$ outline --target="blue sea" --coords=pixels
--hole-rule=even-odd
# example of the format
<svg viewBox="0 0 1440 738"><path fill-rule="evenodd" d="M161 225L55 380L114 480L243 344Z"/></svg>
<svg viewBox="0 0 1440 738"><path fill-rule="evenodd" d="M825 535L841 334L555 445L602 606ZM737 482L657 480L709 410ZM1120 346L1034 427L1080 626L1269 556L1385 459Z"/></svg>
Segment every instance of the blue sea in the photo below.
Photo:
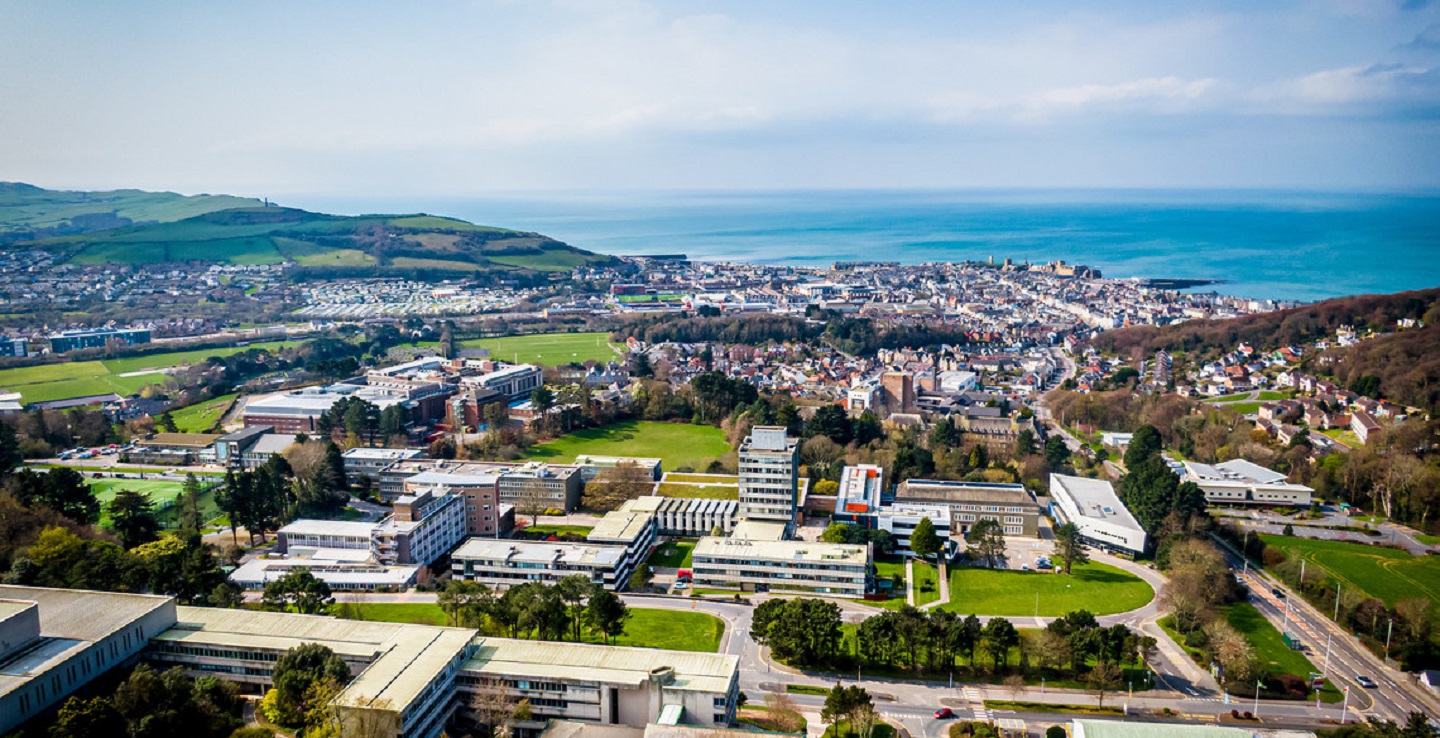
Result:
<svg viewBox="0 0 1440 738"><path fill-rule="evenodd" d="M286 204L332 212L426 212L463 218L477 223L540 232L579 247L610 254L684 253L693 259L823 266L838 260L887 260L907 263L997 259L1038 262L1060 260L1099 267L1106 276L1223 280L1222 284L1198 289L1248 297L1310 301L1351 294L1381 293L1440 286L1440 193L1408 195L1257 191L970 190L966 191L860 191L543 193L468 199L288 198Z"/></svg>

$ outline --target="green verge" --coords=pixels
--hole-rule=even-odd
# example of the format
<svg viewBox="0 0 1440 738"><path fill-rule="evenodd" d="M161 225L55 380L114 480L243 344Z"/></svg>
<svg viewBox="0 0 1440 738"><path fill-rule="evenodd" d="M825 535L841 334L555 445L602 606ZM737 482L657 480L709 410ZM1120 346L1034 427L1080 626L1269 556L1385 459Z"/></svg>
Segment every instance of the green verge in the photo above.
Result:
<svg viewBox="0 0 1440 738"><path fill-rule="evenodd" d="M1135 575L1110 565L1091 562L1074 566L1071 575L981 568L951 567L949 571L952 601L938 606L962 614L979 614L1007 616L1036 616L1038 595L1038 616L1059 616L1082 609L1097 615L1125 612L1145 606L1156 596L1149 584ZM955 597L952 593L963 593L963 597Z"/></svg>

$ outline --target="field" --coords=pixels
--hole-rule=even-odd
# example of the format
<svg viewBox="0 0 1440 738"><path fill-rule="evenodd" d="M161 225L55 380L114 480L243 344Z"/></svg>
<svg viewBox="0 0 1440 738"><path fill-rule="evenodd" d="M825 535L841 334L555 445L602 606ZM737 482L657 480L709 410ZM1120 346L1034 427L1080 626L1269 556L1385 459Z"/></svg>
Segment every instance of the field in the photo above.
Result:
<svg viewBox="0 0 1440 738"><path fill-rule="evenodd" d="M738 500L738 485L712 485L661 483L657 488L657 496L676 498L694 498Z"/></svg>
<svg viewBox="0 0 1440 738"><path fill-rule="evenodd" d="M965 615L972 614L1011 616L1032 616L1037 613L1037 592L1039 616L1060 616L1082 608L1098 615L1126 612L1143 606L1152 600L1155 594L1150 585L1134 575L1112 566L1093 562L1074 566L1072 575L962 567L949 568L951 601L939 607Z"/></svg>
<svg viewBox="0 0 1440 738"><path fill-rule="evenodd" d="M718 652L724 629L724 621L707 613L650 608L631 607L625 634L616 639L615 645L710 653ZM358 609L359 620L448 625L448 618L438 605L431 603L364 603L357 606L345 602L343 594L340 598L342 607ZM586 642L599 642L598 638L587 634Z"/></svg>
<svg viewBox="0 0 1440 738"><path fill-rule="evenodd" d="M1423 596L1433 603L1440 603L1440 558L1414 556L1405 551L1345 542L1314 540L1263 534L1262 538L1267 545L1283 551L1290 557L1300 556L1321 567L1346 588L1352 588L1384 601L1390 607L1403 599Z"/></svg>
<svg viewBox="0 0 1440 738"><path fill-rule="evenodd" d="M693 549L697 541L694 537L676 540L660 545L647 561L652 567L683 568L691 566Z"/></svg>
<svg viewBox="0 0 1440 738"><path fill-rule="evenodd" d="M578 266L583 266L596 260L594 256L567 251L547 251L537 254L503 255L489 256L485 257L495 263L549 272L569 271Z"/></svg>
<svg viewBox="0 0 1440 738"><path fill-rule="evenodd" d="M1249 415L1257 413L1259 408L1262 403L1257 401L1241 402L1226 404L1222 406L1242 415Z"/></svg>
<svg viewBox="0 0 1440 738"><path fill-rule="evenodd" d="M940 596L937 567L931 564L917 561L914 565L915 583L915 603L917 607L936 601Z"/></svg>
<svg viewBox="0 0 1440 738"><path fill-rule="evenodd" d="M554 333L467 340L460 343L462 348L483 348L489 351L492 358L521 363L535 363L551 366L556 366L573 362L582 363L588 360L603 362L619 359L619 355L609 342L608 334L603 332L587 332L583 333Z"/></svg>
<svg viewBox="0 0 1440 738"><path fill-rule="evenodd" d="M661 458L665 468L672 469L683 467L695 469L704 468L711 462L732 450L720 429L709 426L638 421L625 421L602 428L581 430L553 441L531 447L529 457L541 460L569 463L577 456L586 454Z"/></svg>
<svg viewBox="0 0 1440 738"><path fill-rule="evenodd" d="M127 396L150 384L163 384L167 378L161 372L126 376L122 374L194 364L212 356L227 356L252 348L274 349L285 344L277 341L252 344L248 346L188 350L101 361L84 361L14 368L0 370L0 387L7 391L20 392L24 403L32 403L111 393Z"/></svg>
<svg viewBox="0 0 1440 738"><path fill-rule="evenodd" d="M1310 672L1319 672L1303 654L1286 646L1279 631L1249 602L1236 602L1223 608L1225 620L1244 636L1254 648L1256 657L1273 673L1287 673L1306 678Z"/></svg>
<svg viewBox="0 0 1440 738"><path fill-rule="evenodd" d="M394 257L390 263L394 268L409 269L425 269L463 271L482 271L485 267L469 261L432 258L402 257Z"/></svg>
<svg viewBox="0 0 1440 738"><path fill-rule="evenodd" d="M237 394L228 394L170 412L178 431L188 433L202 433L212 429L235 400Z"/></svg>

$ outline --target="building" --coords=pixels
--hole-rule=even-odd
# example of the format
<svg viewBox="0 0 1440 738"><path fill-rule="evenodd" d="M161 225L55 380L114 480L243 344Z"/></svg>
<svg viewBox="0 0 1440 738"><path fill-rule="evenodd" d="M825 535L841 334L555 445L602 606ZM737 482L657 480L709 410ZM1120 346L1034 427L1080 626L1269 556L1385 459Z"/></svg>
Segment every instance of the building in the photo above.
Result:
<svg viewBox="0 0 1440 738"><path fill-rule="evenodd" d="M594 583L612 591L624 589L634 571L625 567L630 558L624 547L586 543L526 541L472 538L451 554L452 577L481 582L499 591L528 582L554 583L571 575L584 575Z"/></svg>
<svg viewBox="0 0 1440 738"><path fill-rule="evenodd" d="M384 469L397 462L421 457L422 453L420 449L369 448L357 447L346 450L342 455L347 478L352 478L361 475L377 480Z"/></svg>
<svg viewBox="0 0 1440 738"><path fill-rule="evenodd" d="M162 669L178 666L192 676L210 676L240 684L242 689L260 695L271 685L274 665L281 654L302 644L317 643L329 647L347 663L354 677L333 700L341 735L436 738L478 693L494 690L531 703L535 721L516 726L527 733L539 732L550 719L582 720L598 725L642 726L665 719L702 727L723 726L733 720L738 696L738 656L481 637L475 630L424 625L341 620L330 617L248 610L175 606L173 598L0 585L0 641L8 644L0 657L10 668L0 673L0 731L12 729L111 669L142 658Z"/></svg>
<svg viewBox="0 0 1440 738"><path fill-rule="evenodd" d="M364 522L308 519L299 519L281 528L276 532L277 540L276 551L281 554L289 554L300 549L337 549L370 552L375 524Z"/></svg>
<svg viewBox="0 0 1440 738"><path fill-rule="evenodd" d="M430 565L455 548L466 536L466 521L464 497L433 490L417 490L414 494L404 495L394 501L392 514L377 524L372 535L372 552L380 563L390 565Z"/></svg>
<svg viewBox="0 0 1440 738"><path fill-rule="evenodd" d="M0 337L0 356L9 357L26 357L30 354L28 339L21 337Z"/></svg>
<svg viewBox="0 0 1440 738"><path fill-rule="evenodd" d="M914 375L908 372L889 371L884 373L880 376L879 389L879 401L882 406L891 413L906 413L914 410L916 397Z"/></svg>
<svg viewBox="0 0 1440 738"><path fill-rule="evenodd" d="M445 417L447 407L445 399L454 392L454 387L438 378L420 379L368 375L359 380L293 390L250 401L241 413L245 426L272 425L278 433L313 433L320 417L328 413L334 404L347 397L359 397L382 411L397 404L407 412L407 422L431 422Z"/></svg>
<svg viewBox="0 0 1440 738"><path fill-rule="evenodd" d="M379 491L382 499L391 500L404 493L406 480L422 473L465 476L494 475L501 503L515 505L527 488L541 489L551 508L568 512L579 507L582 475L580 467L533 461L525 462L472 462L418 459L395 462L379 473ZM443 485L448 483L438 477L427 477L426 484Z"/></svg>
<svg viewBox="0 0 1440 738"><path fill-rule="evenodd" d="M580 467L582 483L588 483L598 477L604 470L613 468L620 465L633 465L638 466L645 470L654 481L660 481L663 474L663 459L657 458L609 456L593 455L580 455L575 458L574 465Z"/></svg>
<svg viewBox="0 0 1440 738"><path fill-rule="evenodd" d="M866 593L870 566L870 550L868 546L801 541L741 539L738 532L729 538L701 537L692 552L694 587L734 588L757 592L775 591L807 593L860 599Z"/></svg>
<svg viewBox="0 0 1440 738"><path fill-rule="evenodd" d="M189 433L155 433L146 438L134 441L135 449L127 453L129 463L136 463L176 465L192 465L202 460L202 455L214 454L213 446L221 436L217 434Z"/></svg>
<svg viewBox="0 0 1440 738"><path fill-rule="evenodd" d="M461 377L460 383L462 388L488 389L499 393L513 402L528 399L532 391L543 384L543 374L540 367L528 364L518 365L498 365L491 362L480 362L484 373L474 376ZM484 371L485 367L492 367L489 371Z"/></svg>
<svg viewBox="0 0 1440 738"><path fill-rule="evenodd" d="M496 537L509 531L514 525L514 505L502 505L499 499L498 475L483 470L471 473L456 470L450 473L424 472L404 479L402 496L424 492L457 494L464 498L466 526L466 535ZM506 510L510 513L506 522Z"/></svg>
<svg viewBox="0 0 1440 738"><path fill-rule="evenodd" d="M1379 431L1380 426L1377 420L1366 410L1356 408L1351 411L1350 427L1362 444L1368 444L1370 435Z"/></svg>
<svg viewBox="0 0 1440 738"><path fill-rule="evenodd" d="M256 425L243 428L241 430L225 434L216 439L214 446L217 463L228 468L244 468L243 461L244 454L249 451L265 436L273 432L273 426Z"/></svg>
<svg viewBox="0 0 1440 738"><path fill-rule="evenodd" d="M860 522L859 518L874 514L881 508L884 477L884 468L873 465L844 466L836 497L834 515L834 520L838 522Z"/></svg>
<svg viewBox="0 0 1440 738"><path fill-rule="evenodd" d="M229 576L230 581L247 590L262 591L268 583L284 576L294 569L304 568L335 591L404 591L429 579L422 576L423 568L418 566L394 566L381 564L373 560L368 551L349 551L338 549L320 549L282 558L255 558L239 566Z"/></svg>
<svg viewBox="0 0 1440 738"><path fill-rule="evenodd" d="M946 505L899 503L878 509L874 516L874 528L890 532L896 550L905 553L910 552L910 535L922 519L926 518L930 519L936 534L942 542L941 555L948 559L958 553L959 545L950 538L952 521L950 510Z"/></svg>
<svg viewBox="0 0 1440 738"><path fill-rule="evenodd" d="M695 537L709 535L718 529L724 533L730 533L738 522L739 504L736 500L697 498L672 498L657 496L645 496L627 501L618 509L623 511L648 513L655 517L659 535Z"/></svg>
<svg viewBox="0 0 1440 738"><path fill-rule="evenodd" d="M127 595L89 591L10 586L0 586L0 733L6 734L31 718L62 702L67 696L113 668L131 662L153 638L176 623L176 606L173 598L144 595Z"/></svg>
<svg viewBox="0 0 1440 738"><path fill-rule="evenodd" d="M1313 489L1308 486L1286 482L1286 475L1242 459L1236 459L1212 465L1183 461L1182 482L1194 482L1204 493L1208 503L1215 504L1287 505L1307 507L1311 504Z"/></svg>
<svg viewBox="0 0 1440 738"><path fill-rule="evenodd" d="M1105 550L1130 554L1142 554L1146 546L1146 533L1116 495L1113 487L1108 481L1078 477L1052 474L1050 478L1050 494L1057 519L1075 524L1083 541Z"/></svg>
<svg viewBox="0 0 1440 738"><path fill-rule="evenodd" d="M1071 721L1070 735L1074 738L1255 738L1255 734L1249 729L1196 724L1139 722L1132 721L1086 719L1076 718ZM1303 734L1298 731L1291 734L1297 736ZM1309 736L1314 733L1302 733Z"/></svg>
<svg viewBox="0 0 1440 738"><path fill-rule="evenodd" d="M975 523L985 518L1000 522L1004 535L1027 536L1038 536L1039 521L1044 513L1043 507L1023 485L1017 484L910 479L900 484L894 498L896 503L946 505L951 512L950 532L959 535L966 535Z"/></svg>
<svg viewBox="0 0 1440 738"><path fill-rule="evenodd" d="M798 500L798 441L787 436L785 427L776 426L755 426L742 443L738 454L740 517L780 521L791 526L795 522Z"/></svg>
<svg viewBox="0 0 1440 738"><path fill-rule="evenodd" d="M103 349L110 345L127 346L149 343L151 339L151 331L147 329L132 329L99 328L95 329L69 330L51 334L46 336L52 353L62 353L70 351L86 349Z"/></svg>

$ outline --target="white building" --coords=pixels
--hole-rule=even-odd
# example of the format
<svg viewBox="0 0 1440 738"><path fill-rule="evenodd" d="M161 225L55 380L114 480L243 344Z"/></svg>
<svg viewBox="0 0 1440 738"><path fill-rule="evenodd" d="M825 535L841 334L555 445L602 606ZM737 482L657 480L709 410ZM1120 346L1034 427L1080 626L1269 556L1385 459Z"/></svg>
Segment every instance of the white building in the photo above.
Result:
<svg viewBox="0 0 1440 738"><path fill-rule="evenodd" d="M738 455L740 516L744 518L772 520L791 525L795 522L798 499L798 441L787 436L785 427L776 426L756 426L742 443Z"/></svg>
<svg viewBox="0 0 1440 738"><path fill-rule="evenodd" d="M376 525L372 537L373 544L372 551L380 563L392 565L429 565L456 547L466 536L466 521L465 498L461 495L420 490L413 494L406 494L394 501L392 514Z"/></svg>
<svg viewBox="0 0 1440 738"><path fill-rule="evenodd" d="M421 457L422 451L418 449L402 449L357 447L345 451L342 456L347 477L358 475L365 475L376 481L379 477L380 472L396 462Z"/></svg>
<svg viewBox="0 0 1440 738"><path fill-rule="evenodd" d="M457 579L481 582L499 591L528 582L554 583L576 574L585 575L594 583L612 591L625 588L633 571L625 566L632 559L624 547L586 543L525 541L472 538L451 554L452 574Z"/></svg>
<svg viewBox="0 0 1440 738"><path fill-rule="evenodd" d="M799 592L853 598L863 597L866 591L870 564L869 546L802 541L743 539L736 536L728 538L702 537L693 550L693 574L695 587L737 588L746 591L772 591Z"/></svg>
<svg viewBox="0 0 1440 738"><path fill-rule="evenodd" d="M936 534L942 541L942 556L952 556L958 549L958 544L951 540L951 512L948 506L906 503L899 503L879 509L875 516L877 528L890 533L897 551L908 553L910 549L910 535L922 519L930 519Z"/></svg>
<svg viewBox="0 0 1440 738"><path fill-rule="evenodd" d="M320 549L313 551L300 550L284 558L255 558L243 564L230 574L229 579L246 590L261 591L269 583L281 578L294 569L304 568L335 591L405 590L415 586L419 581L420 566L389 566L377 563L365 552L336 549ZM346 556L349 552L359 556Z"/></svg>
<svg viewBox="0 0 1440 738"><path fill-rule="evenodd" d="M1312 501L1313 489L1308 486L1286 482L1286 475L1242 459L1236 459L1212 465L1183 461L1182 481L1194 482L1204 493L1210 504L1243 504L1309 506Z"/></svg>
<svg viewBox="0 0 1440 738"><path fill-rule="evenodd" d="M659 481L663 473L663 459L643 457L630 457L595 455L580 455L575 458L574 465L579 467L583 482L587 483L597 478L602 471L622 465L635 465L645 470L653 480Z"/></svg>
<svg viewBox="0 0 1440 738"><path fill-rule="evenodd" d="M528 399L532 391L543 384L543 374L541 368L535 365L524 364L501 366L488 373L461 378L461 387L471 386L494 390L514 401Z"/></svg>
<svg viewBox="0 0 1440 738"><path fill-rule="evenodd" d="M672 498L656 496L646 496L626 501L620 509L624 511L649 513L655 517L659 534L671 536L708 536L717 528L728 535L734 528L738 520L739 503L734 500L698 498Z"/></svg>
<svg viewBox="0 0 1440 738"><path fill-rule="evenodd" d="M1102 480L1053 474L1050 478L1050 492L1056 514L1061 521L1074 523L1086 542L1106 550L1140 554L1145 550L1146 534L1135 519L1119 500L1111 484Z"/></svg>

